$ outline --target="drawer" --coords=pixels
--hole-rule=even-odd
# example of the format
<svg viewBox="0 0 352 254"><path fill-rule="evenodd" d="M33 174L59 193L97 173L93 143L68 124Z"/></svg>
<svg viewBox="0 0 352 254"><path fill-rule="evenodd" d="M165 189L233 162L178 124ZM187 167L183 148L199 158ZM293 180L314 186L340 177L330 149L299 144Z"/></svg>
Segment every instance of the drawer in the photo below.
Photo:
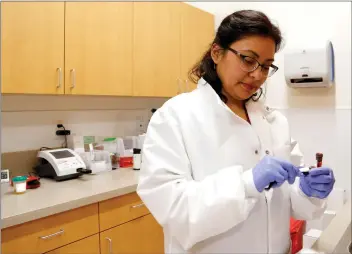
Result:
<svg viewBox="0 0 352 254"><path fill-rule="evenodd" d="M142 216L146 215L150 213L139 197L136 192L128 194L101 202L99 202L99 210L100 230L102 231L124 223Z"/></svg>
<svg viewBox="0 0 352 254"><path fill-rule="evenodd" d="M99 234L95 234L95 235L89 237L70 244L64 246L46 253L47 254L99 254L100 252Z"/></svg>
<svg viewBox="0 0 352 254"><path fill-rule="evenodd" d="M14 254L19 253L43 253L92 235L99 232L98 209L98 203L53 215L33 221L3 229L1 233L2 249L2 253Z"/></svg>

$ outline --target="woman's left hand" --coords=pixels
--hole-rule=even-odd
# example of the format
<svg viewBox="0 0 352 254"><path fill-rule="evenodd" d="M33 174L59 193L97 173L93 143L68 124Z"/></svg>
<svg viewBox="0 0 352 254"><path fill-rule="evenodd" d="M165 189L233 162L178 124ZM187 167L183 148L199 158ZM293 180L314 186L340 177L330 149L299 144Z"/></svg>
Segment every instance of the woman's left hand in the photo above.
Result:
<svg viewBox="0 0 352 254"><path fill-rule="evenodd" d="M308 175L306 176L301 173L300 176L300 187L303 192L309 197L314 197L322 199L326 198L329 195L333 188L335 181L334 175L332 169L325 167L320 167L318 168L314 168L310 170Z"/></svg>

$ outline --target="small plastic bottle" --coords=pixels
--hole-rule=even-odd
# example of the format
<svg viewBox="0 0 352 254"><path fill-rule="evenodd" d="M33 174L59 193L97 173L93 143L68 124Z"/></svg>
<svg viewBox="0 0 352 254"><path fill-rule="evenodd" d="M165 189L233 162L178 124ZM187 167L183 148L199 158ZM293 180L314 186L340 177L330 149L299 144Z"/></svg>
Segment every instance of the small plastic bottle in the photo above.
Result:
<svg viewBox="0 0 352 254"><path fill-rule="evenodd" d="M25 192L27 188L27 177L25 176L17 176L13 178L12 179L12 180L14 188L14 192L17 194L21 194Z"/></svg>
<svg viewBox="0 0 352 254"><path fill-rule="evenodd" d="M141 149L135 148L133 150L133 169L136 170L140 170L141 164Z"/></svg>

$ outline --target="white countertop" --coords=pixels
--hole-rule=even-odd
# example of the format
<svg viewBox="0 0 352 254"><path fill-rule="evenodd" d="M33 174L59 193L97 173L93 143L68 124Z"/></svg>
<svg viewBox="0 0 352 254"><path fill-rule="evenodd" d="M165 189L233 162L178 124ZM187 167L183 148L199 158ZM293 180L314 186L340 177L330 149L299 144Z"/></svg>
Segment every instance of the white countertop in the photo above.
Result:
<svg viewBox="0 0 352 254"><path fill-rule="evenodd" d="M44 217L76 208L133 192L136 190L138 180L139 172L129 168L121 168L113 171L104 172L94 175L84 175L77 179L73 179L59 182L50 179L40 178L41 186L36 189L30 189L22 194L14 194L13 187L6 183L1 183L1 212L2 228L8 227Z"/></svg>

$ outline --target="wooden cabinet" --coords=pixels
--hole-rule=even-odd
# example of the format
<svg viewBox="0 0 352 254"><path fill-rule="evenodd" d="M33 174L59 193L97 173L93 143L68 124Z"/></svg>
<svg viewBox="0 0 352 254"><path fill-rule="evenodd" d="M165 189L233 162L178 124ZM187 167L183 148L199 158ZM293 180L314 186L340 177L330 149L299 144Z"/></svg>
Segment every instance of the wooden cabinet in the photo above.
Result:
<svg viewBox="0 0 352 254"><path fill-rule="evenodd" d="M54 250L47 252L47 254L99 254L100 252L99 233L94 235L86 238Z"/></svg>
<svg viewBox="0 0 352 254"><path fill-rule="evenodd" d="M192 90L196 85L188 82L187 72L199 60L214 36L214 16L182 2L2 2L1 14L2 66L2 93L45 94L92 95L164 97L172 97L180 93Z"/></svg>
<svg viewBox="0 0 352 254"><path fill-rule="evenodd" d="M164 253L163 236L163 232L161 227L155 220L153 216L150 213L149 215L143 216L129 222L105 231L100 233L100 240L101 252L102 254L121 253L141 253L139 254L148 253L152 254Z"/></svg>
<svg viewBox="0 0 352 254"><path fill-rule="evenodd" d="M66 94L95 95L132 95L132 42L133 2L66 2L65 31L65 88Z"/></svg>
<svg viewBox="0 0 352 254"><path fill-rule="evenodd" d="M182 87L183 91L190 91L196 88L196 84L190 81L188 77L188 74L192 67L201 59L203 55L211 44L213 39L215 35L214 20L214 16L211 14L203 11L188 4L183 3L181 6L181 69Z"/></svg>
<svg viewBox="0 0 352 254"><path fill-rule="evenodd" d="M134 31L133 42L134 56L133 60L134 66L133 82L134 94L136 96L171 97L175 95L179 92L178 83L180 76L180 2L134 2Z"/></svg>
<svg viewBox="0 0 352 254"><path fill-rule="evenodd" d="M48 94L64 94L64 88L63 78L64 64L64 2L1 2L1 62L2 74L1 72L2 93Z"/></svg>
<svg viewBox="0 0 352 254"><path fill-rule="evenodd" d="M54 215L37 220L12 227L3 229L1 233L1 253L5 254L30 253L43 253L73 242L98 233L99 232L98 211L98 204L93 204L91 205L79 208L66 212Z"/></svg>
<svg viewBox="0 0 352 254"><path fill-rule="evenodd" d="M66 254L129 253L164 253L164 239L162 227L157 222L140 200L136 192L129 194L57 214L11 227L7 228L1 230L1 253L6 254L27 254L31 253Z"/></svg>
<svg viewBox="0 0 352 254"><path fill-rule="evenodd" d="M99 214L100 230L102 231L124 223L130 221L134 219L150 213L139 197L136 192L131 193L126 195L99 202Z"/></svg>

